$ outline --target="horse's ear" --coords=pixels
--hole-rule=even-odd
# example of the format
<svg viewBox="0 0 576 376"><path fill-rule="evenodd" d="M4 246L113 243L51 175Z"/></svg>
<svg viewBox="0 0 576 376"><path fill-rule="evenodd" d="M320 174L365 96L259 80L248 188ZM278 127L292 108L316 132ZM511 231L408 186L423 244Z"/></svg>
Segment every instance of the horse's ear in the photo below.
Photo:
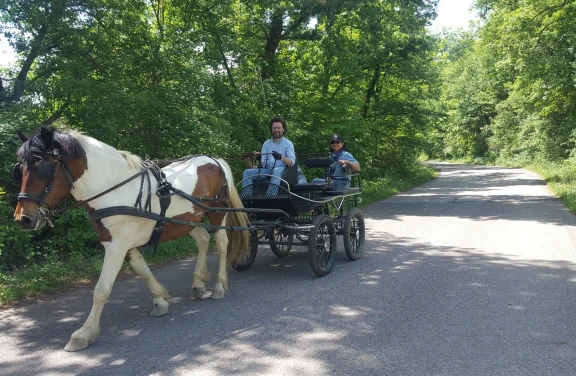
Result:
<svg viewBox="0 0 576 376"><path fill-rule="evenodd" d="M20 139L24 142L28 141L28 137L27 137L19 130L17 130L17 133Z"/></svg>
<svg viewBox="0 0 576 376"><path fill-rule="evenodd" d="M52 130L42 127L41 130L41 137L44 147L48 150L52 149L53 147L53 130Z"/></svg>

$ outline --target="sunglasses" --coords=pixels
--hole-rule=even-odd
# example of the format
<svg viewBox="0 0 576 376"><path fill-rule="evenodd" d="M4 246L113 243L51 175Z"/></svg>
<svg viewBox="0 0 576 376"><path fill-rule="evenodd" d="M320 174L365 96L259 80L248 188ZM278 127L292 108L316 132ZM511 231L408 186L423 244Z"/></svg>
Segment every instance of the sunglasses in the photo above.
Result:
<svg viewBox="0 0 576 376"><path fill-rule="evenodd" d="M329 142L332 144L340 144L341 142L342 141L333 140Z"/></svg>

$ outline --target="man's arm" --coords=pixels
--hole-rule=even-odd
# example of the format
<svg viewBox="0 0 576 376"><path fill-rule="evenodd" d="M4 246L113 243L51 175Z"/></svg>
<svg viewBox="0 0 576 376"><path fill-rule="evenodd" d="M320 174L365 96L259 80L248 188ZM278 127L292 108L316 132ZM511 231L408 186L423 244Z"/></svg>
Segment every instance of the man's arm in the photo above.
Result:
<svg viewBox="0 0 576 376"><path fill-rule="evenodd" d="M282 160L287 166L291 166L295 163L296 159L295 151L294 146L292 142L288 140L286 140L286 149L284 154Z"/></svg>
<svg viewBox="0 0 576 376"><path fill-rule="evenodd" d="M347 166L346 165L350 166L351 170L355 172L359 172L360 171L360 167L359 163L350 153L346 153L344 157L338 161L339 164L343 166Z"/></svg>

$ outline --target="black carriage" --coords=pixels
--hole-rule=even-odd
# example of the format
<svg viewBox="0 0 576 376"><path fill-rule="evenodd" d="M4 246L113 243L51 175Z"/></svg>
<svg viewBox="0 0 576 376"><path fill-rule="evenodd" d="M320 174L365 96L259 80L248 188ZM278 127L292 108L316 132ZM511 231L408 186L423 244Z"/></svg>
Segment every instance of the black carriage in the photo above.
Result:
<svg viewBox="0 0 576 376"><path fill-rule="evenodd" d="M350 188L342 191L333 190L334 183L330 181L315 183L298 184L297 171L298 167L296 162L293 166L287 167L283 173L280 186L270 183L269 175L265 176L265 180L255 182L243 188L238 184L239 193L245 207L250 209L248 213L251 225L251 243L249 255L234 266L238 270L244 270L250 267L255 259L259 245L269 245L273 253L279 257L286 257L294 246L304 246L308 248L309 261L314 272L319 276L325 276L332 270L336 256L338 235L342 236L345 253L352 262L361 258L364 250L365 230L364 219L358 205L361 201L361 184L358 174L348 173L351 181ZM303 164L309 168L323 168L328 175L329 168L335 163L331 157L306 159Z"/></svg>

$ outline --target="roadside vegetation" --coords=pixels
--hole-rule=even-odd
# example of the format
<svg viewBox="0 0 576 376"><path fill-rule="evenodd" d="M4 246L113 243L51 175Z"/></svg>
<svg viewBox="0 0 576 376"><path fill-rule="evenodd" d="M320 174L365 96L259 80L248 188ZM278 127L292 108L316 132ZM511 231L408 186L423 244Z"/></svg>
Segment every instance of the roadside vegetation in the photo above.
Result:
<svg viewBox="0 0 576 376"><path fill-rule="evenodd" d="M576 3L572 1L542 0L529 0L513 2L477 0L475 6L482 20L471 30L448 31L442 34L438 48L441 88L437 103L440 115L433 131L428 134L427 155L432 159L479 164L521 167L537 172L572 211L576 212L576 95L574 88L576 80L576 25L572 21L576 15Z"/></svg>

